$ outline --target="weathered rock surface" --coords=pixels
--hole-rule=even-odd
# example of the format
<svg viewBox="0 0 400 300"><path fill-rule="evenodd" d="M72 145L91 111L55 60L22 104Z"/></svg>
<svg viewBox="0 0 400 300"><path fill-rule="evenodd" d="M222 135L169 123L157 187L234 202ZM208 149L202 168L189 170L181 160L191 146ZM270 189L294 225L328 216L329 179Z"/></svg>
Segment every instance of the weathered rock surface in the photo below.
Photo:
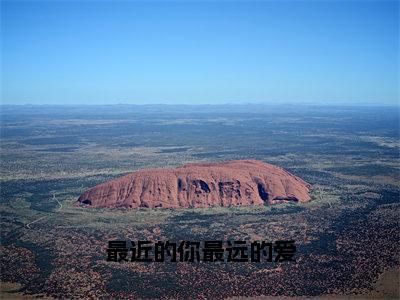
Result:
<svg viewBox="0 0 400 300"><path fill-rule="evenodd" d="M306 202L310 200L309 191L309 184L279 167L256 160L238 160L219 163L199 164L190 164L174 169L146 169L137 171L111 181L100 184L87 191L79 197L78 203L88 206L97 207L119 207L136 208L140 207L155 208L178 208L224 206L258 205L271 204L284 201Z"/></svg>

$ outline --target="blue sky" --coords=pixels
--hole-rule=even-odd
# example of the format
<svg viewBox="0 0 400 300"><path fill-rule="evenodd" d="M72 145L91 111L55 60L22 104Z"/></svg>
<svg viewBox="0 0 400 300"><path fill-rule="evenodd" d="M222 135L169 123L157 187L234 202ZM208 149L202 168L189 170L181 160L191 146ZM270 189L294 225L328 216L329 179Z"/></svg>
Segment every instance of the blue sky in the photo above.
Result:
<svg viewBox="0 0 400 300"><path fill-rule="evenodd" d="M125 103L139 104L162 103L180 104L267 103L376 104L394 105L399 102L399 2L381 1L308 1L246 1L189 1L185 2L125 1L118 2L76 1L63 2L59 1L1 1L1 37L2 67L1 102L5 104L102 104Z"/></svg>

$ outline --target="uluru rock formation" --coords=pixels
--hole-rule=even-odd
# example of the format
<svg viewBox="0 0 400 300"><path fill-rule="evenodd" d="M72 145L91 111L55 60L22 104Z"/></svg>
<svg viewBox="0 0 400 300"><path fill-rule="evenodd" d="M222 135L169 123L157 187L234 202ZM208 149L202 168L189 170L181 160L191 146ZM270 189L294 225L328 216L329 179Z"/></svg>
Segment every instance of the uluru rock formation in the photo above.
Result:
<svg viewBox="0 0 400 300"><path fill-rule="evenodd" d="M309 184L280 167L256 160L237 160L218 163L189 164L175 169L143 169L113 180L98 185L87 191L79 197L78 203L88 206L97 207L119 207L136 208L140 207L155 208L181 208L196 207L229 206L262 205L286 201L305 202L310 200L309 191Z"/></svg>

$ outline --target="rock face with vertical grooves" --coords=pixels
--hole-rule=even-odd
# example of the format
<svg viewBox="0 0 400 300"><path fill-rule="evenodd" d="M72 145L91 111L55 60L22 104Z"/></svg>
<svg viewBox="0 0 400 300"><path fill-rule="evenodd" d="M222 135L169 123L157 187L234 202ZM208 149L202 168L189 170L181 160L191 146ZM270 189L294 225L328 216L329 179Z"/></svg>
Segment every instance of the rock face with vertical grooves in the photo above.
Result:
<svg viewBox="0 0 400 300"><path fill-rule="evenodd" d="M79 197L78 204L90 207L107 207L112 208L116 207L137 208L141 207L154 208L181 208L196 207L265 205L288 201L305 202L310 200L309 191L309 184L285 170L279 167L261 161L251 160L236 160L218 163L189 164L175 169L146 169L137 171L116 179L98 185L87 191Z"/></svg>

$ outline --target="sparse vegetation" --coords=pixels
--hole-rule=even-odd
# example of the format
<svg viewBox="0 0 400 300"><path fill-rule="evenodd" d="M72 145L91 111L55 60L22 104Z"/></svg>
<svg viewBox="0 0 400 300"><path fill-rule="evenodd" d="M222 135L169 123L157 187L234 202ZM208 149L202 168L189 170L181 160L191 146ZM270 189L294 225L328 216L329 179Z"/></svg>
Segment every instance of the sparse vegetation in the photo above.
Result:
<svg viewBox="0 0 400 300"><path fill-rule="evenodd" d="M385 270L399 268L399 165L399 130L397 112L384 108L359 108L356 115L352 109L296 108L279 112L270 107L247 108L201 107L138 107L134 106L57 108L53 107L10 107L2 107L1 136L1 280L16 288L3 292L66 298L74 297L111 298L219 298L240 296L281 295L309 296L330 294L341 295L360 293L367 295ZM272 206L169 210L93 209L74 206L75 199L87 188L137 169L152 167L173 167L191 162L249 158L264 160L283 167L312 184L313 201L301 204L280 204ZM116 239L149 240L263 240L294 239L298 247L296 264L265 263L222 264L156 263L131 263L119 264L106 262L107 241Z"/></svg>

